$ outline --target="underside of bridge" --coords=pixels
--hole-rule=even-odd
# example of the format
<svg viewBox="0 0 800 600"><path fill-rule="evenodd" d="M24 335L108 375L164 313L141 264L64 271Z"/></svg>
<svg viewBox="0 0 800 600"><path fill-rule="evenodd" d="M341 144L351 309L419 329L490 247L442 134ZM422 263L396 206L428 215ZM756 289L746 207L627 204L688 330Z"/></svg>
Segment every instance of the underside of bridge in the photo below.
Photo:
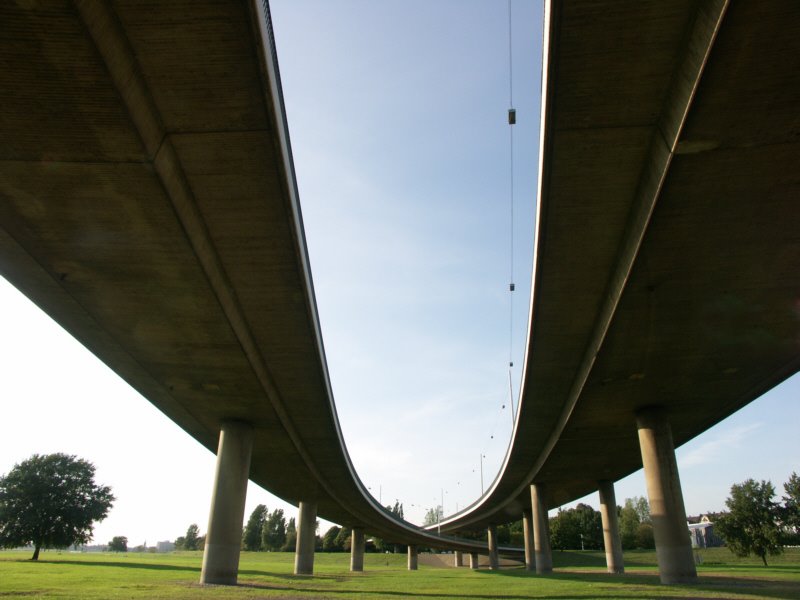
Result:
<svg viewBox="0 0 800 600"><path fill-rule="evenodd" d="M254 428L250 479L288 502L314 501L321 517L391 539L425 542L436 538L386 513L358 481L341 438L319 329L268 11L261 2L53 1L37 3L3 3L0 7L3 105L0 118L0 273L207 449L215 452L222 422L246 422ZM459 546L467 552L486 546L477 542Z"/></svg>
<svg viewBox="0 0 800 600"><path fill-rule="evenodd" d="M739 3L693 2L554 2L551 11L538 238L531 325L520 412L507 463L485 497L441 525L444 531L478 528L515 518L530 505L530 482L546 482L551 509L597 490L599 480L618 480L642 467L635 412L653 404L665 408L676 446L685 443L792 375L800 369L800 210L800 117L796 109L800 100L800 8L793 2Z"/></svg>

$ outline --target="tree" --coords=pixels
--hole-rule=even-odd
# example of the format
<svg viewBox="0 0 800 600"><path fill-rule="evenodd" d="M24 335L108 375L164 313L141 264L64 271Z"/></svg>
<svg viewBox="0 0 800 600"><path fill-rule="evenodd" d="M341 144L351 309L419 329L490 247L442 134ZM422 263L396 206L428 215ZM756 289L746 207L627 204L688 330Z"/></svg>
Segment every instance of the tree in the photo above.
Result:
<svg viewBox="0 0 800 600"><path fill-rule="evenodd" d="M731 488L731 496L725 501L729 511L718 517L714 525L733 553L742 557L754 554L761 558L765 566L767 566L766 556L778 554L782 551L780 526L779 525L780 507L773 499L775 492L771 482L763 480L759 483L751 478L740 484L734 484Z"/></svg>
<svg viewBox="0 0 800 600"><path fill-rule="evenodd" d="M644 530L640 531L640 525L645 524L650 525L650 516L649 505L645 497L638 497L631 498L626 498L624 505L619 511L619 527L622 549L630 549L646 547L650 547L648 532Z"/></svg>
<svg viewBox="0 0 800 600"><path fill-rule="evenodd" d="M351 542L352 530L347 527L342 527L334 542L337 547L343 551L351 551Z"/></svg>
<svg viewBox="0 0 800 600"><path fill-rule="evenodd" d="M284 517L284 511L281 509L275 509L266 519L263 527L262 538L262 548L271 551L279 551L286 541L286 521Z"/></svg>
<svg viewBox="0 0 800 600"><path fill-rule="evenodd" d="M199 549L199 528L197 524L191 524L187 529L187 531L180 549L187 550L195 550ZM176 548L178 544L176 540Z"/></svg>
<svg viewBox="0 0 800 600"><path fill-rule="evenodd" d="M645 549L655 549L654 531L651 523L648 522L644 523L640 523L637 529L636 536L636 543L638 548Z"/></svg>
<svg viewBox="0 0 800 600"><path fill-rule="evenodd" d="M427 526L436 524L440 522L443 515L443 511L441 505L438 505L434 508L428 509L424 518L423 525Z"/></svg>
<svg viewBox="0 0 800 600"><path fill-rule="evenodd" d="M244 529L242 544L244 549L250 551L257 551L261 549L262 539L262 534L267 515L267 507L260 503L251 514Z"/></svg>
<svg viewBox="0 0 800 600"><path fill-rule="evenodd" d="M14 547L31 544L35 547L32 560L38 560L40 548L65 548L73 544L86 543L91 539L94 522L105 518L115 499L109 486L99 486L94 482L95 466L89 462L70 455L57 453L46 455L36 455L18 464L6 475L0 478L0 547Z"/></svg>
<svg viewBox="0 0 800 600"><path fill-rule="evenodd" d="M396 501L394 506L390 508L390 511L401 519L405 519L404 518L403 504L398 501Z"/></svg>
<svg viewBox="0 0 800 600"><path fill-rule="evenodd" d="M575 507L564 511L559 511L558 515L550 520L551 543L553 547L561 549L598 549L603 548L601 514L588 505L581 503Z"/></svg>
<svg viewBox="0 0 800 600"><path fill-rule="evenodd" d="M341 548L338 548L336 544L336 539L340 532L341 528L335 525L327 530L322 539L322 550L326 552L336 552L341 550Z"/></svg>
<svg viewBox="0 0 800 600"><path fill-rule="evenodd" d="M108 545L108 550L114 552L127 552L128 550L127 544L128 540L126 536L114 536Z"/></svg>
<svg viewBox="0 0 800 600"><path fill-rule="evenodd" d="M784 485L785 494L783 497L784 504L783 509L783 520L786 526L794 530L795 533L800 532L800 478L794 471Z"/></svg>
<svg viewBox="0 0 800 600"><path fill-rule="evenodd" d="M290 518L287 524L286 529L286 538L284 543L280 549L282 551L294 551L296 547L296 542L297 538L296 531L295 518Z"/></svg>

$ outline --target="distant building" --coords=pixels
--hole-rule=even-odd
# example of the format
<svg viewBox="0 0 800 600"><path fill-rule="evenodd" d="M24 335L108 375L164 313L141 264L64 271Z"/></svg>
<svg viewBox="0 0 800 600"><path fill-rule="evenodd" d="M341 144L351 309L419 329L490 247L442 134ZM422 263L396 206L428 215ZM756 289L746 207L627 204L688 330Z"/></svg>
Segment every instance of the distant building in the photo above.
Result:
<svg viewBox="0 0 800 600"><path fill-rule="evenodd" d="M157 543L156 548L156 552L161 553L171 552L175 550L175 546L174 542L168 541L161 541Z"/></svg>
<svg viewBox="0 0 800 600"><path fill-rule="evenodd" d="M689 518L688 527L693 548L706 548L722 546L724 541L714 533L713 524L708 515L703 515L695 523L695 518Z"/></svg>

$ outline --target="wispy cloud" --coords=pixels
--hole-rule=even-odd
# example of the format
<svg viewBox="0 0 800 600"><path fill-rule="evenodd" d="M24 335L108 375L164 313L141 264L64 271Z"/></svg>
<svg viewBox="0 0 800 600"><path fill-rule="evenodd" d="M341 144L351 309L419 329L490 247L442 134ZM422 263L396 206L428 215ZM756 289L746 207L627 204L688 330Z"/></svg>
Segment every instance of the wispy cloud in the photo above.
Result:
<svg viewBox="0 0 800 600"><path fill-rule="evenodd" d="M732 428L718 433L708 440L688 449L679 459L680 465L684 468L724 461L725 457L732 449L740 447L754 432L763 426L763 422L755 422L750 424Z"/></svg>

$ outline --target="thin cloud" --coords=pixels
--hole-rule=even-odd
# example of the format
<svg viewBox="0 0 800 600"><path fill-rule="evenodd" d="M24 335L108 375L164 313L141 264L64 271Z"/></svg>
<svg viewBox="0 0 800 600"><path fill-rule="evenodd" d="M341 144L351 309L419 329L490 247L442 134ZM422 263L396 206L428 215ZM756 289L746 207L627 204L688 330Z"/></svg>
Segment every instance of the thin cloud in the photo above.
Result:
<svg viewBox="0 0 800 600"><path fill-rule="evenodd" d="M708 441L701 444L697 447L689 450L679 459L681 467L685 468L719 462L723 461L725 457L733 448L737 448L757 430L763 426L762 421L737 427L721 432Z"/></svg>

